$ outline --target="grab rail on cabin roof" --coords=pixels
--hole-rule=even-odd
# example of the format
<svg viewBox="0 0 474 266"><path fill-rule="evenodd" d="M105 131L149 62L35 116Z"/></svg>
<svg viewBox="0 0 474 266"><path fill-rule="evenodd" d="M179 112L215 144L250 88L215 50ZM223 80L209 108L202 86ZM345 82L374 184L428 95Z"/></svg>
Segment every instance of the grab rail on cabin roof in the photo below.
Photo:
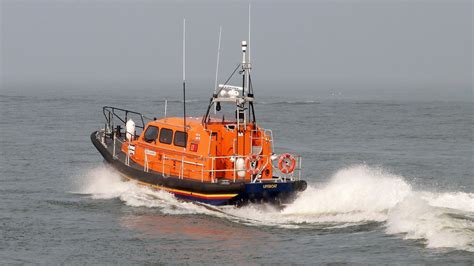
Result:
<svg viewBox="0 0 474 266"><path fill-rule="evenodd" d="M143 130L145 126L145 119L149 119L142 114L141 113L125 109L115 107L111 106L104 106L103 109L103 114L106 120L109 129L114 128L114 118L116 118L124 125L124 129L129 117L129 114L135 115L140 117L141 121L141 125L138 124L134 125L138 128L140 128ZM123 112L122 114L116 113L118 112Z"/></svg>

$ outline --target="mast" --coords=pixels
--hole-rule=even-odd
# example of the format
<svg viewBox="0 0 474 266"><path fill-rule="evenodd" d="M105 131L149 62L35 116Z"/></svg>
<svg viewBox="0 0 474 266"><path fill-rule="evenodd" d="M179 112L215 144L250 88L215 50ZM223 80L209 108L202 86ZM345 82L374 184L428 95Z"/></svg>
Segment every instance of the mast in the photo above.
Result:
<svg viewBox="0 0 474 266"><path fill-rule="evenodd" d="M206 112L202 119L202 123L206 125L210 118L211 107L213 108L215 113L220 110L221 103L226 103L234 102L236 105L237 134L237 143L238 141L238 135L243 133L240 125L244 125L243 131L247 131L246 130L247 123L253 123L254 130L256 127L256 122L254 106L253 104L254 98L252 82L250 75L251 66L250 59L250 51L249 47L250 43L245 40L241 42L242 56L242 60L236 67L228 79L222 84L217 84L220 53L220 47L222 30L222 26L220 29L216 71L216 76L214 93L210 101ZM239 69L241 70L237 72L242 76L242 87L228 85L228 83L234 75ZM248 30L248 39L250 42L251 32L251 5L249 5ZM248 115L245 113L248 107Z"/></svg>
<svg viewBox="0 0 474 266"><path fill-rule="evenodd" d="M186 21L187 20L183 19L183 122L184 132L186 132L186 99L185 78L185 44L186 38L185 40L186 34L185 36L186 25Z"/></svg>
<svg viewBox="0 0 474 266"><path fill-rule="evenodd" d="M249 85L250 79L250 71L251 67L250 62L250 45L251 25L251 5L249 2L248 17L248 43L247 47L248 53L248 57L247 62L245 66L245 72L244 74L246 79L245 82L247 93L248 94L244 96L248 96L250 92L250 83Z"/></svg>
<svg viewBox="0 0 474 266"><path fill-rule="evenodd" d="M251 32L251 5L249 2L248 11L248 62L247 79L246 81L248 89L247 94L246 96L254 98L253 92L253 90L251 87L251 79L250 75L251 63L251 52L250 48ZM248 114L248 118L250 122L250 116L252 112L253 118L254 129L256 127L255 114L253 103L253 101L249 102Z"/></svg>
<svg viewBox="0 0 474 266"><path fill-rule="evenodd" d="M241 45L242 53L242 64L243 82L243 96L245 96L248 88L247 87L247 65L246 55L247 49L247 43L246 41L242 41Z"/></svg>
<svg viewBox="0 0 474 266"><path fill-rule="evenodd" d="M246 97L249 92L248 82L249 72L249 67L250 65L248 61L247 60L247 47L248 49L247 43L246 41L242 41L241 45L242 53L242 62L241 64L243 76L242 96L245 97ZM244 108L244 106L241 107Z"/></svg>
<svg viewBox="0 0 474 266"><path fill-rule="evenodd" d="M243 83L243 97L253 97L253 93L250 92L250 72L251 68L250 57L250 48L251 26L251 6L249 3L248 18L248 42L244 41L242 41L242 61ZM248 119L250 119L250 108L254 108L250 101L249 104L249 112ZM247 119L244 114L244 125L248 124L247 123ZM241 107L244 109L245 107L246 106Z"/></svg>
<svg viewBox="0 0 474 266"><path fill-rule="evenodd" d="M218 93L217 92L217 91L218 83L217 85L218 79L218 73L220 57L221 41L222 30L222 26L220 26L219 35L218 48L217 55L216 72L215 81L214 94ZM214 105L214 114L216 114L216 105Z"/></svg>

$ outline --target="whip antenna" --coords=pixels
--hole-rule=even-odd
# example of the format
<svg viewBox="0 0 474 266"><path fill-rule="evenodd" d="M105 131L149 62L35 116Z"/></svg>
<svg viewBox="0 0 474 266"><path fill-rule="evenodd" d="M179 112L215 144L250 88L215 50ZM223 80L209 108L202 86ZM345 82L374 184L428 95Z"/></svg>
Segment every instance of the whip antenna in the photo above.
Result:
<svg viewBox="0 0 474 266"><path fill-rule="evenodd" d="M251 51L250 46L251 29L251 5L249 2L248 15L248 63L250 63L250 56L251 54L250 49Z"/></svg>
<svg viewBox="0 0 474 266"><path fill-rule="evenodd" d="M218 74L219 64L220 58L221 40L222 30L222 26L220 26L219 35L218 47L217 54L216 70L215 83L214 94L218 93L217 92ZM216 113L216 107L214 104L214 113Z"/></svg>
<svg viewBox="0 0 474 266"><path fill-rule="evenodd" d="M186 131L186 98L185 79L185 49L186 33L185 35L186 27L186 21L187 20L183 19L183 123L185 133Z"/></svg>

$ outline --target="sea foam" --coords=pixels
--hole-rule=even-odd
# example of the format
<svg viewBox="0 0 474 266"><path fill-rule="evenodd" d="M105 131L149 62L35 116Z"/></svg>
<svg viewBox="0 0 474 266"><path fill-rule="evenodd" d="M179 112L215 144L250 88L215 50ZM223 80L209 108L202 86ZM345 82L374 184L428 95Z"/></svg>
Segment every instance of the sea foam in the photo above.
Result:
<svg viewBox="0 0 474 266"><path fill-rule="evenodd" d="M122 182L119 174L104 166L93 169L84 174L81 179L80 193L89 194L92 198L103 199L118 198L128 206L158 208L161 212L172 215L193 214L206 214L253 226L276 226L286 228L316 227L328 229L346 227L368 223L380 223L387 234L398 235L405 239L416 239L422 241L429 248L447 248L464 250L474 252L474 193L456 192L439 193L415 190L404 178L379 168L362 165L356 165L339 170L324 184L308 186L307 190L301 193L294 202L281 209L266 205L250 205L239 208L230 206L215 208L179 201L171 194L161 191L157 191L129 182Z"/></svg>

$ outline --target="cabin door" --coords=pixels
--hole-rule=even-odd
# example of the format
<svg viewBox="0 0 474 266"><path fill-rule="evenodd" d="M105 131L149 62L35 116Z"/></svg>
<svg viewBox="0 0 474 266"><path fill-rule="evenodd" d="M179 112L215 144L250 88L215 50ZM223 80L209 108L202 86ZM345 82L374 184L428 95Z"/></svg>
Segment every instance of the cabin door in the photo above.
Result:
<svg viewBox="0 0 474 266"><path fill-rule="evenodd" d="M218 141L218 133L216 132L212 132L211 137L211 146L210 144L211 149L210 154L211 152L211 156L217 157L222 155L221 154L220 149ZM215 159L214 162L214 169L212 170L222 169L222 159ZM215 172L215 177L220 178L221 178L224 176L224 172L223 172L217 171L219 172Z"/></svg>
<svg viewBox="0 0 474 266"><path fill-rule="evenodd" d="M218 149L217 140L217 132L212 132L211 137L211 150L210 152L212 156L219 156L218 154L217 147Z"/></svg>

